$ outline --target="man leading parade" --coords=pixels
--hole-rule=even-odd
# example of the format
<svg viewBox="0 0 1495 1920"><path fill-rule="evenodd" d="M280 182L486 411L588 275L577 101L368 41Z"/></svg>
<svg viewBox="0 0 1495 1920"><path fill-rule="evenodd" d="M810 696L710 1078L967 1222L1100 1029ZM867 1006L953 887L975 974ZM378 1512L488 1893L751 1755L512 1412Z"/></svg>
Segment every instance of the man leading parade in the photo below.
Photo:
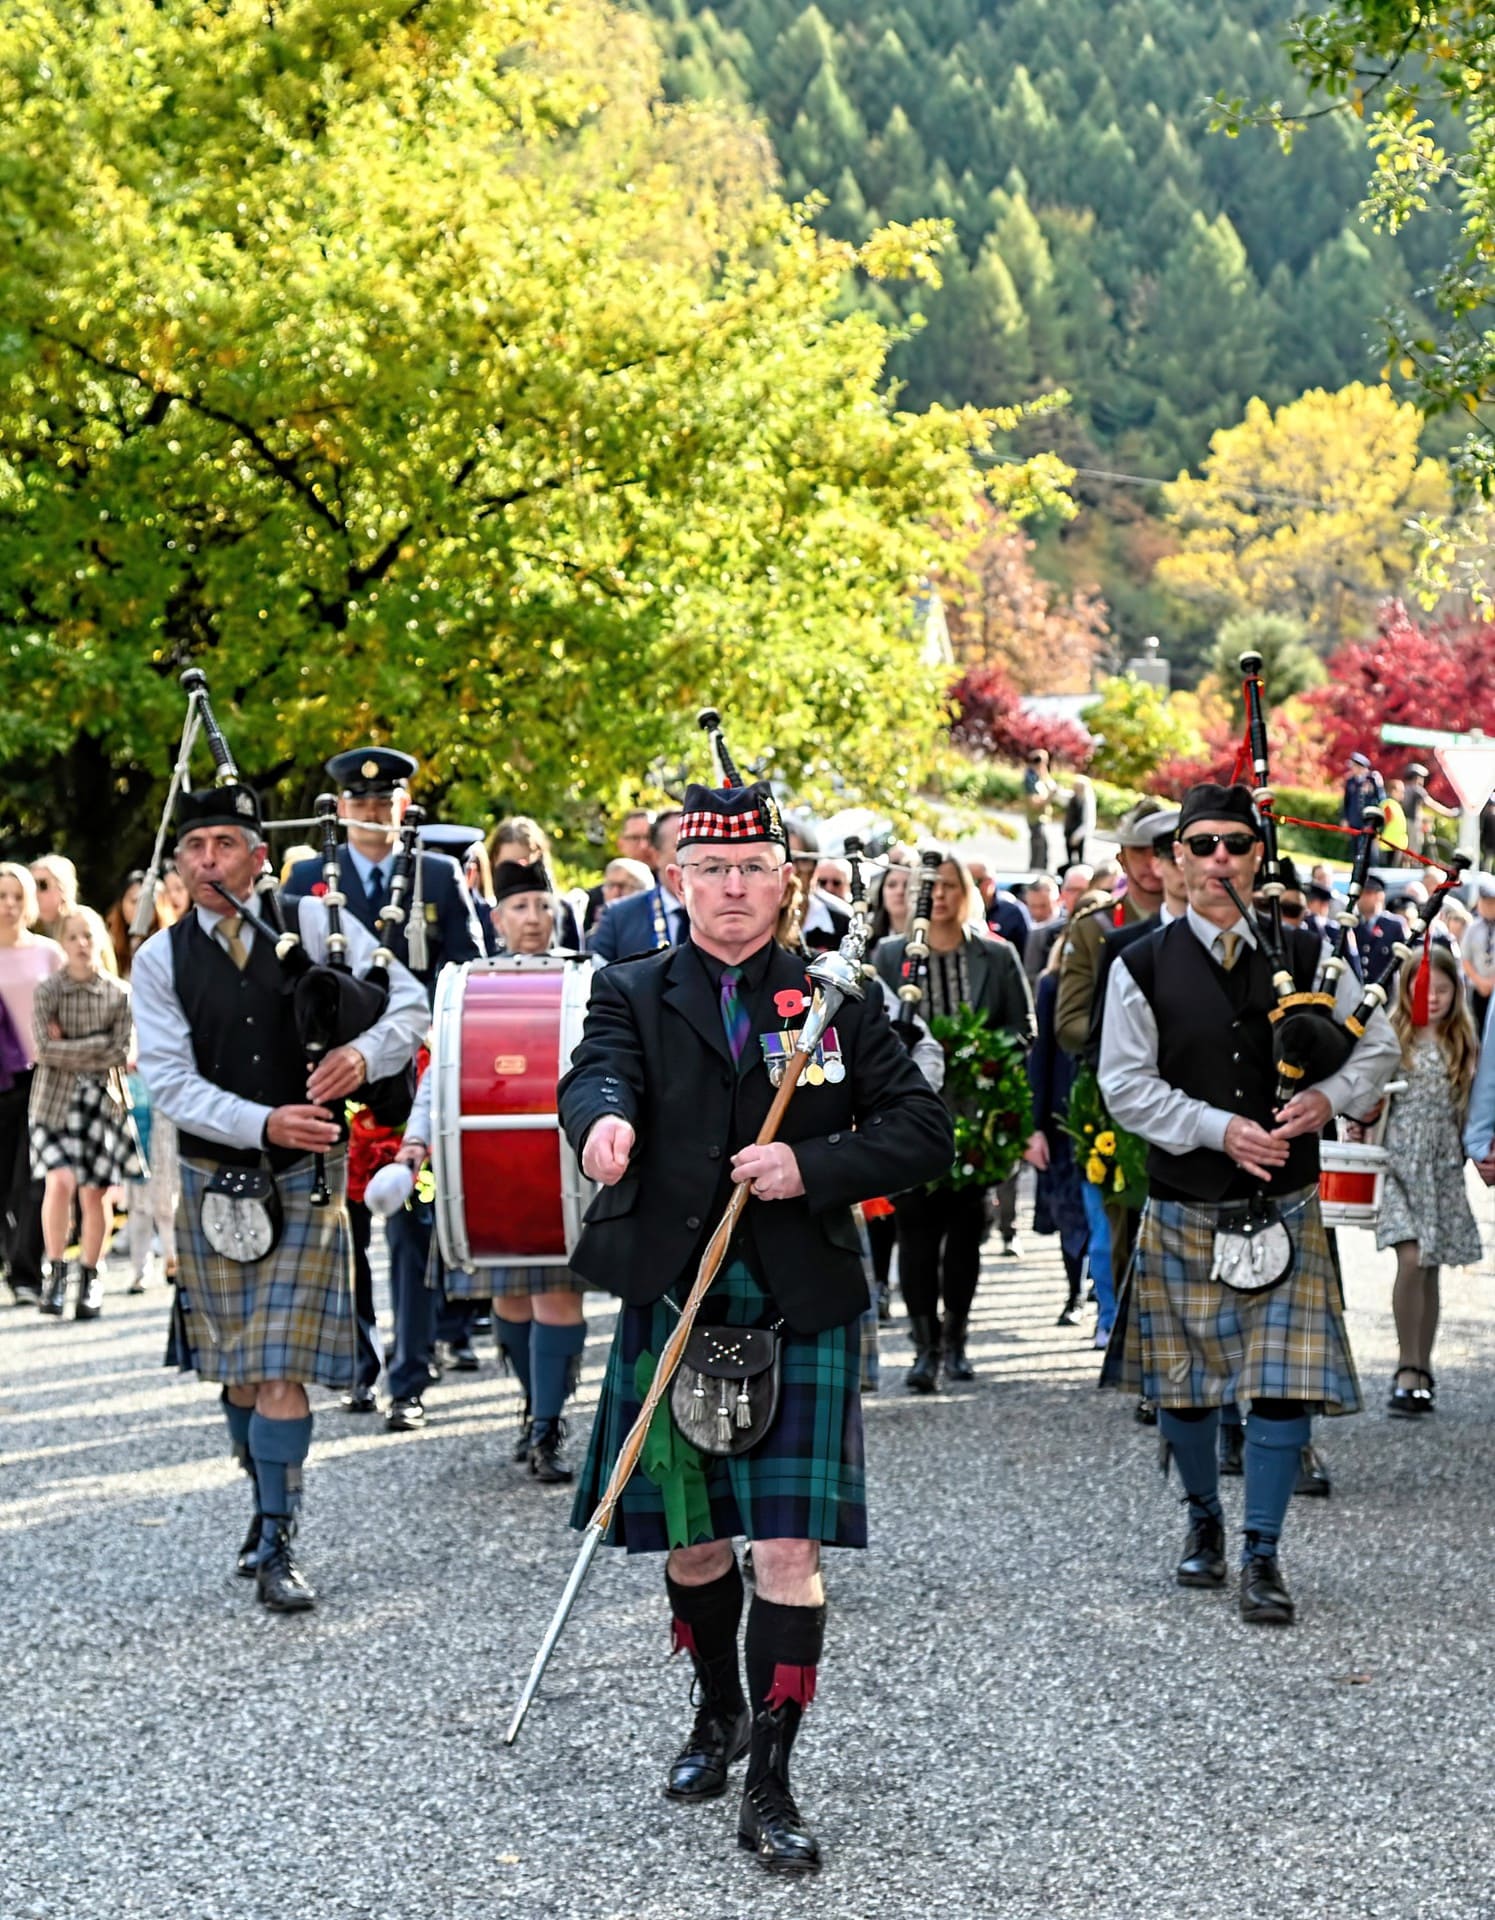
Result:
<svg viewBox="0 0 1495 1920"><path fill-rule="evenodd" d="M1244 1541L1239 1611L1251 1623L1290 1625L1295 1613L1277 1550L1312 1413L1351 1414L1361 1407L1333 1246L1320 1216L1318 1137L1336 1113L1364 1115L1373 1110L1401 1055L1383 1013L1373 1013L1343 1066L1277 1104L1273 1043L1274 971L1290 973L1289 993L1309 994L1319 967L1320 943L1312 934L1286 930L1280 967L1265 951L1262 925L1242 911L1263 860L1264 824L1248 787L1202 784L1189 789L1180 808L1176 850L1188 893L1188 911L1117 952L1109 976L1098 1074L1110 1115L1148 1142L1148 1201L1136 1244L1129 1307L1108 1357L1106 1381L1152 1399L1188 1498L1190 1526L1176 1578L1184 1587L1221 1588L1227 1579L1217 1448L1220 1411L1236 1400L1246 1409ZM1360 999L1360 985L1347 969L1340 982L1340 1018Z"/></svg>
<svg viewBox="0 0 1495 1920"><path fill-rule="evenodd" d="M753 1196L702 1311L726 1351L744 1328L778 1335L779 1394L776 1414L748 1450L736 1451L728 1382L703 1378L695 1445L662 1407L607 1538L631 1552L667 1552L665 1579L676 1646L688 1654L700 1692L694 1726L667 1774L665 1793L682 1802L723 1794L733 1762L748 1753L738 1841L772 1871L815 1871L821 1852L789 1786L789 1753L816 1688L826 1616L819 1547L867 1544L857 1326L868 1296L850 1205L940 1177L954 1152L949 1119L900 1044L879 1002L847 1000L785 1111L777 1140L753 1145L773 1100L775 1075L810 1007L805 963L773 941L789 875L785 829L767 785L728 788L688 787L668 886L683 900L690 930L682 945L598 973L582 1039L559 1089L560 1118L588 1176L602 1185L571 1261L575 1271L624 1299L573 1518L584 1526L635 1416L703 1250L737 1182ZM732 1539L752 1542L756 1590L747 1614L745 1692L737 1642L745 1593Z"/></svg>

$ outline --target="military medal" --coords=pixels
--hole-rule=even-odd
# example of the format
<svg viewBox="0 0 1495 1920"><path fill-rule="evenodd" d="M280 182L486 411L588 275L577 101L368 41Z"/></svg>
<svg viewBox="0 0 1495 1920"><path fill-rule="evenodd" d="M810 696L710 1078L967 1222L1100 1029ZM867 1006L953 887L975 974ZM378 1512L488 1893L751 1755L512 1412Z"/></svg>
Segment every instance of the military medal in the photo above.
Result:
<svg viewBox="0 0 1495 1920"><path fill-rule="evenodd" d="M817 1061L813 1060L804 1071L804 1077L810 1085L818 1087L824 1083L827 1077L825 1069Z"/></svg>
<svg viewBox="0 0 1495 1920"><path fill-rule="evenodd" d="M842 1083L846 1076L846 1069L841 1053L838 1036L834 1027L827 1027L817 1052L817 1060L820 1064L824 1080L833 1085Z"/></svg>

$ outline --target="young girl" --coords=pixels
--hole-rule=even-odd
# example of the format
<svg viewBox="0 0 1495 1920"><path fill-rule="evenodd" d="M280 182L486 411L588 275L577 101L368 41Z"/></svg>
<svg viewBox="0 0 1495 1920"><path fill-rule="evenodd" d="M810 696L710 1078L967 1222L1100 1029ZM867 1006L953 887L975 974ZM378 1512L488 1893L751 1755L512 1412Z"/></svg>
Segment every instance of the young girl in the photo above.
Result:
<svg viewBox="0 0 1495 1920"><path fill-rule="evenodd" d="M1435 1388L1430 1363L1439 1314L1439 1266L1465 1266L1481 1259L1481 1239L1464 1187L1462 1131L1476 1064L1477 1041L1463 992L1458 963L1447 947L1431 946L1427 1025L1413 1025L1413 998L1418 961L1404 964L1392 1020L1401 1042L1405 1091L1392 1098L1384 1141L1388 1154L1376 1245L1394 1247L1398 1258L1392 1308L1399 1344L1399 1363L1387 1405L1393 1417L1418 1418L1434 1412Z"/></svg>
<svg viewBox="0 0 1495 1920"><path fill-rule="evenodd" d="M30 1099L31 1147L34 1174L45 1181L42 1212L46 1272L40 1312L60 1317L65 1310L68 1280L66 1253L75 1192L81 1208L81 1287L74 1314L77 1320L97 1319L103 1306L98 1267L105 1235L105 1192L138 1165L129 1140L123 1072L129 1053L131 1022L129 988L106 969L112 954L105 925L91 909L75 907L65 915L59 928L66 964L36 986L33 1018L38 1064Z"/></svg>

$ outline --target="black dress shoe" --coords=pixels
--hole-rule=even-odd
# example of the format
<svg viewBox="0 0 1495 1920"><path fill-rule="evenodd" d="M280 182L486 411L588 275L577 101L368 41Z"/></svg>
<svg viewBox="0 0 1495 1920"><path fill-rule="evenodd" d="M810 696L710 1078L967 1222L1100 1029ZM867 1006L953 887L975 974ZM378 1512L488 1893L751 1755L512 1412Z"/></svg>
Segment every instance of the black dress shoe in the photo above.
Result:
<svg viewBox="0 0 1495 1920"><path fill-rule="evenodd" d="M479 1371L481 1366L480 1358L468 1339L458 1343L452 1343L449 1349L449 1364L454 1372L467 1373Z"/></svg>
<svg viewBox="0 0 1495 1920"><path fill-rule="evenodd" d="M1306 1497L1329 1498L1332 1492L1332 1485L1327 1464L1314 1446L1307 1444L1301 1449L1298 1471L1293 1494Z"/></svg>
<svg viewBox="0 0 1495 1920"><path fill-rule="evenodd" d="M524 1466L528 1464L531 1440L532 1422L530 1404L527 1400L517 1427L512 1452L512 1459L515 1465Z"/></svg>
<svg viewBox="0 0 1495 1920"><path fill-rule="evenodd" d="M1222 1519L1196 1515L1191 1521L1181 1558L1176 1570L1177 1584L1190 1588L1221 1589L1226 1583L1227 1573L1224 1549L1224 1529Z"/></svg>
<svg viewBox="0 0 1495 1920"><path fill-rule="evenodd" d="M531 1429L528 1459L530 1474L546 1484L570 1483L574 1478L574 1470L564 1452L566 1429L564 1421L558 1419L536 1420Z"/></svg>
<svg viewBox="0 0 1495 1920"><path fill-rule="evenodd" d="M1219 1473L1223 1476L1239 1477L1243 1474L1244 1428L1240 1424L1228 1425L1222 1423L1219 1434Z"/></svg>
<svg viewBox="0 0 1495 1920"><path fill-rule="evenodd" d="M936 1391L939 1385L940 1361L940 1330L938 1321L932 1317L910 1315L909 1327L916 1351L915 1363L905 1375L905 1386L910 1391L926 1394Z"/></svg>
<svg viewBox="0 0 1495 1920"><path fill-rule="evenodd" d="M272 1542L266 1547L255 1571L258 1600L269 1610L281 1612L298 1612L312 1609L316 1603L316 1594L299 1569L293 1556L291 1529L283 1525L277 1528Z"/></svg>
<svg viewBox="0 0 1495 1920"><path fill-rule="evenodd" d="M751 1739L752 1717L745 1704L736 1712L724 1716L716 1706L704 1701L698 1709L690 1736L668 1770L664 1793L670 1799L694 1801L718 1797L725 1791L730 1766L747 1751Z"/></svg>
<svg viewBox="0 0 1495 1920"><path fill-rule="evenodd" d="M81 1272L80 1289L73 1315L76 1321L90 1321L100 1318L103 1308L103 1285L97 1269L82 1267Z"/></svg>
<svg viewBox="0 0 1495 1920"><path fill-rule="evenodd" d="M1421 1369L1401 1366L1397 1371L1388 1399L1388 1411L1391 1417L1409 1419L1423 1418L1436 1410L1433 1377Z"/></svg>
<svg viewBox="0 0 1495 1920"><path fill-rule="evenodd" d="M358 1385L343 1395L340 1402L343 1409L352 1413L361 1414L371 1413L377 1410L377 1400L373 1386Z"/></svg>
<svg viewBox="0 0 1495 1920"><path fill-rule="evenodd" d="M738 1846L754 1854L769 1872L790 1873L814 1873L821 1867L819 1844L801 1816L787 1782L772 1773L745 1791L739 1819Z"/></svg>
<svg viewBox="0 0 1495 1920"><path fill-rule="evenodd" d="M37 1283L24 1279L8 1278L8 1284L12 1292L15 1305L21 1307L34 1307L39 1304L41 1297L41 1288Z"/></svg>
<svg viewBox="0 0 1495 1920"><path fill-rule="evenodd" d="M261 1515L256 1511L237 1557L236 1572L240 1577L255 1578L262 1551Z"/></svg>
<svg viewBox="0 0 1495 1920"><path fill-rule="evenodd" d="M1294 1622L1295 1606L1286 1588L1275 1551L1251 1553L1243 1563L1240 1580L1240 1612L1243 1620L1255 1624L1288 1625Z"/></svg>
<svg viewBox="0 0 1495 1920"><path fill-rule="evenodd" d="M1134 1411L1134 1418L1137 1424L1156 1427L1158 1416L1156 1404L1145 1396L1138 1399Z"/></svg>
<svg viewBox="0 0 1495 1920"><path fill-rule="evenodd" d="M394 1432L418 1431L425 1426L426 1418L422 1401L414 1395L395 1399L391 1404L385 1416L387 1430Z"/></svg>

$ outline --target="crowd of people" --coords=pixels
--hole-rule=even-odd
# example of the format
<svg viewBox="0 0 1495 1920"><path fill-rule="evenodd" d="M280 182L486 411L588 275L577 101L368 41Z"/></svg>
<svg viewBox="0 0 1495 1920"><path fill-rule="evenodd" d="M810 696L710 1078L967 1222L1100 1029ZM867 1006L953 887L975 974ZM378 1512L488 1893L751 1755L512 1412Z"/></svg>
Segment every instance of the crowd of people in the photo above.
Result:
<svg viewBox="0 0 1495 1920"><path fill-rule="evenodd" d="M485 1333L517 1385L513 1458L537 1487L575 1482L578 1524L596 1501L708 1230L735 1182L755 1195L718 1289L726 1324L775 1334L777 1412L759 1433L746 1383L634 1480L612 1523L614 1543L666 1551L671 1618L700 1686L701 1710L666 1786L680 1800L721 1792L734 1759L750 1753L741 1838L770 1867L813 1867L819 1852L788 1791L787 1750L813 1691L824 1619L818 1545L865 1543L859 1394L876 1388L877 1330L901 1290L912 1351L905 1390L923 1396L975 1378L969 1331L987 1243L1020 1260L1019 1165L1033 1169L1033 1234L1057 1237L1065 1280L1057 1318L1104 1352L1103 1375L1159 1427L1190 1504L1180 1585L1225 1583L1220 1474L1245 1476L1244 1619L1285 1624L1295 1613L1276 1552L1291 1494L1327 1495L1330 1473L1311 1421L1360 1407L1334 1243L1317 1212L1318 1139L1328 1130L1388 1148L1377 1240L1397 1255L1392 1307L1400 1352L1386 1410L1408 1421L1433 1414L1440 1269L1480 1257L1463 1161L1495 1186L1495 1055L1478 1047L1495 981L1495 879L1478 879L1471 908L1449 898L1421 940L1424 881L1370 872L1353 900L1326 864L1262 890L1263 824L1247 788L1200 785L1174 806L1145 799L1103 834L1087 789L1050 840L1057 790L1042 755L1028 766L1029 868L1002 874L950 847L879 846L866 874L763 787L689 789L678 806L627 813L597 885L563 891L535 820L404 828L417 762L389 748L356 748L329 760L343 833L335 853L287 847L252 907L269 854L255 795L236 783L181 796L174 857L141 915L142 874L129 874L103 917L83 905L67 858L0 864L0 1134L6 1275L15 1301L53 1317L98 1318L112 1215L123 1209L130 1290L146 1285L153 1255L175 1287L170 1357L216 1386L253 1506L237 1565L272 1611L308 1611L317 1598L293 1550L317 1382L395 1434L419 1430L443 1371L480 1369ZM549 953L595 969L585 1032L560 1089L560 1121L597 1196L570 1264L446 1265L434 1229L429 1015L444 967ZM973 1096L948 1084L941 1036L966 1021L1021 1048L1033 1114L997 1179L962 1179L953 1148ZM856 914L867 921L867 996L841 1013L778 1140L757 1144L774 1076L806 1007L805 963L844 942ZM1342 1020L1382 978L1391 1010L1360 1016L1349 1061L1274 1095L1272 1012L1283 976ZM294 1022L276 951L297 941L314 967L334 956L386 982L366 1028L311 1050ZM564 1412L585 1352L588 1286L624 1300L586 1466L570 1460ZM745 1695L736 1663L744 1587L731 1541L745 1534L756 1554ZM370 1254L384 1233L392 1311L380 1325ZM374 1089L410 1081L396 1119L382 1117ZM418 940L400 903L418 869ZM1335 991L1318 989L1330 950L1343 953ZM1278 1233L1291 1257L1263 1279ZM728 1444L739 1415L752 1451Z"/></svg>

